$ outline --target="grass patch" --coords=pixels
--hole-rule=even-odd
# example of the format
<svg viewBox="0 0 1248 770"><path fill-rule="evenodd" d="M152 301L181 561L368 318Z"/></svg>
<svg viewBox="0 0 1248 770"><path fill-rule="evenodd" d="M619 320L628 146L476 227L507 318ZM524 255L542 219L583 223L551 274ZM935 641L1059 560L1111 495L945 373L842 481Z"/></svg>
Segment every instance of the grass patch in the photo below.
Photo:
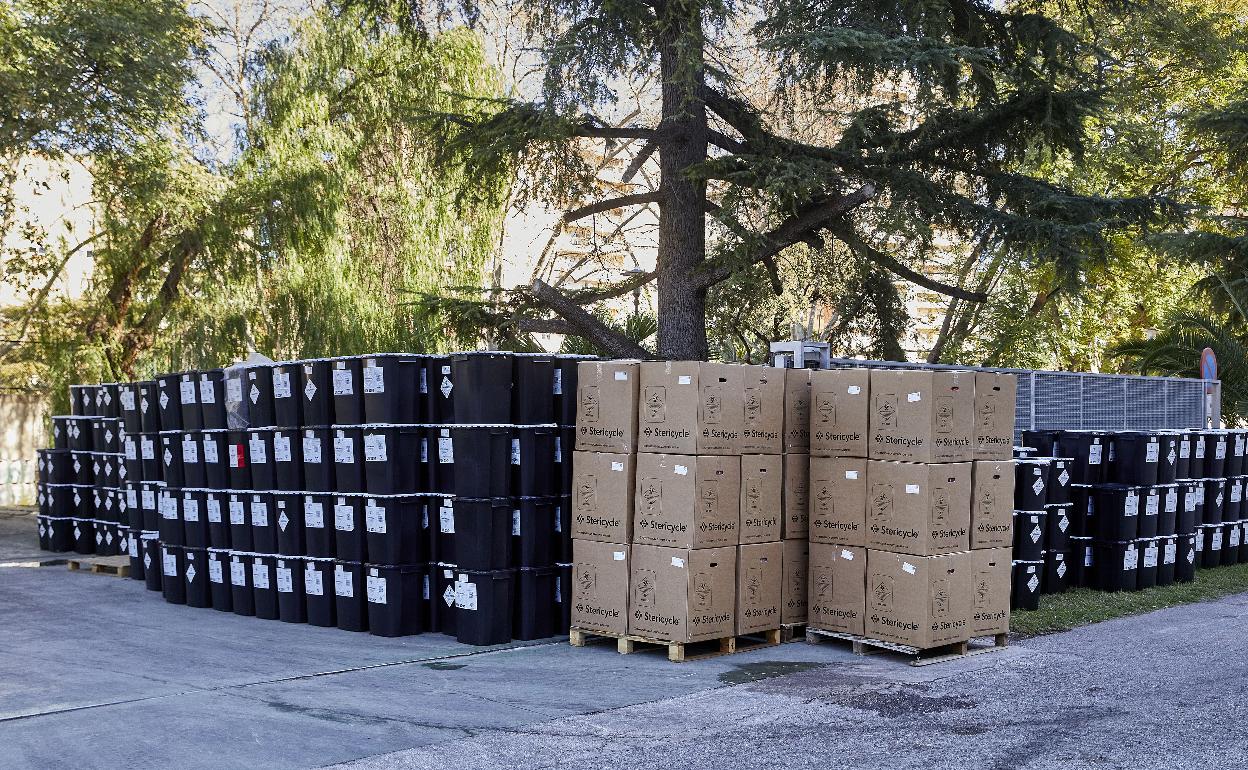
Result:
<svg viewBox="0 0 1248 770"><path fill-rule="evenodd" d="M1198 569L1194 581L1131 592L1110 593L1083 588L1041 597L1039 609L1034 611L1017 611L1012 614L1010 626L1013 633L1028 636L1064 631L1081 626L1121 617L1141 614L1168 607L1214 599L1227 595L1248 591L1248 563L1211 569Z"/></svg>

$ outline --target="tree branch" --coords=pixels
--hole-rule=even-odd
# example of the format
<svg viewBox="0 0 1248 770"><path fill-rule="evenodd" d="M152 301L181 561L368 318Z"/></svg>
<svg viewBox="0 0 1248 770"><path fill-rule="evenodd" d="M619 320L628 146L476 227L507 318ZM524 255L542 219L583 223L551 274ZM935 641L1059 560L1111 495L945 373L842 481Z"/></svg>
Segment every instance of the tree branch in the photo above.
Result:
<svg viewBox="0 0 1248 770"><path fill-rule="evenodd" d="M644 193L631 194L609 199L591 204L566 212L561 219L561 224L567 224L592 215L628 206L660 202L662 198L660 191L649 191Z"/></svg>
<svg viewBox="0 0 1248 770"><path fill-rule="evenodd" d="M595 289L585 289L570 293L567 297L577 305L585 305L622 296L631 292L653 281L657 276L657 272L651 271L637 274L625 280L608 286Z"/></svg>
<svg viewBox="0 0 1248 770"><path fill-rule="evenodd" d="M636 126L622 126L618 127L602 126L587 123L575 128L574 136L593 138L618 139L643 139L650 140L655 138L658 132L654 129Z"/></svg>
<svg viewBox="0 0 1248 770"><path fill-rule="evenodd" d="M529 333L544 333L568 335L575 335L579 333L568 321L561 319L542 319L522 318L515 321L514 326L518 331Z"/></svg>
<svg viewBox="0 0 1248 770"><path fill-rule="evenodd" d="M906 266L893 257L875 248L866 242L848 226L829 228L833 235L872 262L917 285L944 295L957 298L974 303L985 303L988 298L986 294L946 284L931 278Z"/></svg>
<svg viewBox="0 0 1248 770"><path fill-rule="evenodd" d="M544 304L568 322L578 333L612 356L627 358L652 358L651 354L635 342L619 332L609 327L561 292L542 281L537 279L530 287L530 293L535 299Z"/></svg>
<svg viewBox="0 0 1248 770"><path fill-rule="evenodd" d="M22 315L22 319L16 332L0 345L0 360L2 360L19 345L23 342L33 320L50 295L57 281L65 270L69 262L76 253L99 238L102 234L97 232L66 251L55 270L49 274L45 283L35 297L31 298Z"/></svg>
<svg viewBox="0 0 1248 770"><path fill-rule="evenodd" d="M650 141L636 155L625 170L621 178L623 182L630 182L649 158L651 157L658 148L658 142Z"/></svg>

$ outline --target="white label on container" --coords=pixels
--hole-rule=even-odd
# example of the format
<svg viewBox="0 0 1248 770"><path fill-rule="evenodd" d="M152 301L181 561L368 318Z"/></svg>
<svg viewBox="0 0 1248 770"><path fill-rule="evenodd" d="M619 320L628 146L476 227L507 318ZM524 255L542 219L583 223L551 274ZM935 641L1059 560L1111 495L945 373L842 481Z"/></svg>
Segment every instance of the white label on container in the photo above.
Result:
<svg viewBox="0 0 1248 770"><path fill-rule="evenodd" d="M912 494L916 495L921 493L920 485L914 484L905 484L905 494Z"/></svg>
<svg viewBox="0 0 1248 770"><path fill-rule="evenodd" d="M291 376L289 372L280 372L274 371L273 376L273 394L275 399L282 398L290 398L293 394L293 390L291 384Z"/></svg>
<svg viewBox="0 0 1248 770"><path fill-rule="evenodd" d="M423 366L421 366L418 372L418 379L419 383L418 388L418 392L424 394L428 394L427 377L427 373Z"/></svg>
<svg viewBox="0 0 1248 770"><path fill-rule="evenodd" d="M613 552L613 561L624 561L626 557L626 553L622 551Z"/></svg>
<svg viewBox="0 0 1248 770"><path fill-rule="evenodd" d="M311 595L319 596L323 595L323 585L321 573L317 568L310 564L306 566L304 573L305 593Z"/></svg>
<svg viewBox="0 0 1248 770"><path fill-rule="evenodd" d="M340 565L335 565L335 591L336 595L346 597L353 597L353 591L352 574L343 570Z"/></svg>
<svg viewBox="0 0 1248 770"><path fill-rule="evenodd" d="M246 585L246 565L241 561L231 561L231 581L232 585L241 587Z"/></svg>
<svg viewBox="0 0 1248 770"><path fill-rule="evenodd" d="M387 462L386 438L385 434L370 434L364 436L363 440L364 450L364 457L366 462Z"/></svg>
<svg viewBox="0 0 1248 770"><path fill-rule="evenodd" d="M383 605L387 603L386 579L380 577L369 575L366 579L367 602Z"/></svg>
<svg viewBox="0 0 1248 770"><path fill-rule="evenodd" d="M303 462L318 464L321 462L321 443L319 438L305 436L302 440Z"/></svg>
<svg viewBox="0 0 1248 770"><path fill-rule="evenodd" d="M137 460L137 446L135 441L131 438L127 437L123 445L126 459L131 460Z"/></svg>
<svg viewBox="0 0 1248 770"><path fill-rule="evenodd" d="M194 381L187 379L180 382L180 391L181 401L183 405L189 405L196 404L196 391Z"/></svg>
<svg viewBox="0 0 1248 770"><path fill-rule="evenodd" d="M428 463L428 444L427 437L422 436L420 439L420 449L419 453L420 457L419 461L422 465Z"/></svg>
<svg viewBox="0 0 1248 770"><path fill-rule="evenodd" d="M224 577L221 562L217 559L210 558L208 562L209 570L209 578L211 582L219 584L224 584Z"/></svg>
<svg viewBox="0 0 1248 770"><path fill-rule="evenodd" d="M1093 444L1089 446L1089 457L1088 462L1092 465L1097 465L1101 464L1102 458L1102 445L1098 444Z"/></svg>
<svg viewBox="0 0 1248 770"><path fill-rule="evenodd" d="M112 444L114 435L111 429L106 429L105 434L105 444Z"/></svg>
<svg viewBox="0 0 1248 770"><path fill-rule="evenodd" d="M453 384L448 376L447 376L443 376L439 389L444 398L449 398L453 388ZM444 367L444 375L445 375L445 370L448 367Z"/></svg>
<svg viewBox="0 0 1248 770"><path fill-rule="evenodd" d="M133 411L135 408L134 393L128 390L123 390L120 394L120 398L123 409L129 411Z"/></svg>
<svg viewBox="0 0 1248 770"><path fill-rule="evenodd" d="M256 560L253 564L253 587L257 589L268 589L270 586L267 566L261 560Z"/></svg>
<svg viewBox="0 0 1248 770"><path fill-rule="evenodd" d="M439 508L439 518L440 532L448 534L455 534L454 521L454 514L453 507L444 505Z"/></svg>
<svg viewBox="0 0 1248 770"><path fill-rule="evenodd" d="M1190 512L1194 511L1196 506L1198 494L1189 488L1184 495L1184 507L1185 511Z"/></svg>
<svg viewBox="0 0 1248 770"><path fill-rule="evenodd" d="M855 554L851 551L844 549L840 553L841 558L850 561L854 560Z"/></svg>
<svg viewBox="0 0 1248 770"><path fill-rule="evenodd" d="M1183 459L1189 459L1191 452L1191 442L1185 439L1179 442L1179 457Z"/></svg>
<svg viewBox="0 0 1248 770"><path fill-rule="evenodd" d="M561 576L557 575L555 577L555 603L562 604Z"/></svg>
<svg viewBox="0 0 1248 770"><path fill-rule="evenodd" d="M303 392L304 392L305 397L308 401L312 401L317 390L315 383L310 378L306 384Z"/></svg>
<svg viewBox="0 0 1248 770"><path fill-rule="evenodd" d="M844 475L845 479L850 480L858 480L858 471L854 470L847 470Z"/></svg>
<svg viewBox="0 0 1248 770"><path fill-rule="evenodd" d="M162 517L168 520L176 520L178 511L176 498L168 497L162 497L161 504L161 511Z"/></svg>
<svg viewBox="0 0 1248 770"><path fill-rule="evenodd" d="M1172 564L1176 562L1177 558L1177 545L1173 540L1166 543L1164 550L1164 564Z"/></svg>
<svg viewBox="0 0 1248 770"><path fill-rule="evenodd" d="M370 394L383 393L385 389L384 384L384 370L378 366L365 366L363 369L363 389L365 394Z"/></svg>
<svg viewBox="0 0 1248 770"><path fill-rule="evenodd" d="M1138 507L1139 500L1137 496L1134 492L1128 492L1125 498L1124 507L1124 515L1129 517L1138 515Z"/></svg>
<svg viewBox="0 0 1248 770"><path fill-rule="evenodd" d="M335 529L347 532L354 531L354 525L352 505L335 504L334 508L335 516Z"/></svg>
<svg viewBox="0 0 1248 770"><path fill-rule="evenodd" d="M143 508L149 510L155 509L156 504L154 491L147 489L143 489L140 494Z"/></svg>
<svg viewBox="0 0 1248 770"><path fill-rule="evenodd" d="M137 498L138 496L134 489L126 489L126 497L127 505L131 508L138 508Z"/></svg>
<svg viewBox="0 0 1248 770"><path fill-rule="evenodd" d="M915 566L907 562L903 561L902 566L902 570L908 574L912 575L916 574L916 570Z"/></svg>
<svg viewBox="0 0 1248 770"><path fill-rule="evenodd" d="M305 526L309 528L324 529L323 505L319 502L315 502L305 501L304 512Z"/></svg>
<svg viewBox="0 0 1248 770"><path fill-rule="evenodd" d="M216 441L211 437L205 435L203 446L203 450L204 462L215 464L219 462L218 450Z"/></svg>
<svg viewBox="0 0 1248 770"><path fill-rule="evenodd" d="M1154 545L1148 545L1144 551L1144 568L1157 567L1158 548Z"/></svg>
<svg viewBox="0 0 1248 770"><path fill-rule="evenodd" d="M913 403L921 401L921 392L911 392L907 394L907 402Z"/></svg>
<svg viewBox="0 0 1248 770"><path fill-rule="evenodd" d="M562 533L562 524L561 505L555 505L553 509L554 519L554 529L556 533Z"/></svg>
<svg viewBox="0 0 1248 770"><path fill-rule="evenodd" d="M1134 547L1128 547L1124 554L1124 570L1133 570L1138 567L1139 555L1138 550Z"/></svg>
<svg viewBox="0 0 1248 770"><path fill-rule="evenodd" d="M277 589L279 593L293 593L293 577L291 568L279 566L276 569L276 579Z"/></svg>
<svg viewBox="0 0 1248 770"><path fill-rule="evenodd" d="M177 568L176 557L174 554L164 553L163 558L163 574L166 576L177 576Z"/></svg>
<svg viewBox="0 0 1248 770"><path fill-rule="evenodd" d="M182 443L182 451L184 463L194 464L199 462L198 455L198 447L195 441L190 436L186 436Z"/></svg>
<svg viewBox="0 0 1248 770"><path fill-rule="evenodd" d="M512 518L512 530L511 534L514 536L520 536L521 532L520 521L520 509L513 509Z"/></svg>
<svg viewBox="0 0 1248 770"><path fill-rule="evenodd" d="M249 441L250 456L252 464L257 465L267 464L267 453L264 441L257 436L252 436Z"/></svg>
<svg viewBox="0 0 1248 770"><path fill-rule="evenodd" d="M251 509L252 525L264 527L268 526L268 506L262 501L253 501L251 504Z"/></svg>
<svg viewBox="0 0 1248 770"><path fill-rule="evenodd" d="M625 468L624 462L612 461L611 464L611 470L614 472L623 472Z"/></svg>
<svg viewBox="0 0 1248 770"><path fill-rule="evenodd" d="M387 532L386 523L386 509L377 505L375 501L369 500L366 504L365 510L366 528L367 532L383 534Z"/></svg>
<svg viewBox="0 0 1248 770"><path fill-rule="evenodd" d="M520 440L516 438L511 439L510 462L513 465L520 465Z"/></svg>
<svg viewBox="0 0 1248 770"><path fill-rule="evenodd" d="M206 404L215 404L215 386L214 382L208 379L201 379L199 385L199 395L201 403Z"/></svg>
<svg viewBox="0 0 1248 770"><path fill-rule="evenodd" d="M140 400L140 409L142 414L146 414L149 408L149 404L148 400L144 394Z"/></svg>
<svg viewBox="0 0 1248 770"><path fill-rule="evenodd" d="M555 367L552 372L553 376L552 385L552 394L557 395L562 395L562 371L560 367Z"/></svg>
<svg viewBox="0 0 1248 770"><path fill-rule="evenodd" d="M675 474L684 476L688 474L688 468L683 465L677 464L674 469Z"/></svg>
<svg viewBox="0 0 1248 770"><path fill-rule="evenodd" d="M280 514L278 515L277 522L280 528L283 532L287 529L290 519L284 508L284 504L280 503L279 504L282 508Z"/></svg>
<svg viewBox="0 0 1248 770"><path fill-rule="evenodd" d="M183 520L187 522L199 522L199 507L198 500L191 498L184 498L182 504Z"/></svg>
<svg viewBox="0 0 1248 770"><path fill-rule="evenodd" d="M1177 511L1177 503L1178 497L1177 490L1172 488L1167 491L1165 501L1165 509L1167 513L1172 513Z"/></svg>
<svg viewBox="0 0 1248 770"><path fill-rule="evenodd" d="M555 436L554 441L554 463L562 463L562 455L561 440L559 436Z"/></svg>
<svg viewBox="0 0 1248 770"><path fill-rule="evenodd" d="M671 566L678 568L684 568L686 563L684 558L679 557L671 557Z"/></svg>
<svg viewBox="0 0 1248 770"><path fill-rule="evenodd" d="M192 583L197 572L195 568L193 563L188 563L186 570L186 579L188 583Z"/></svg>
<svg viewBox="0 0 1248 770"><path fill-rule="evenodd" d="M260 395L260 392L256 384L253 383L250 389L249 393L250 399L253 405L257 403Z"/></svg>
<svg viewBox="0 0 1248 770"><path fill-rule="evenodd" d="M334 395L353 395L353 387L352 374L350 370L345 368L339 369L335 368L332 373L332 383Z"/></svg>
<svg viewBox="0 0 1248 770"><path fill-rule="evenodd" d="M691 376L685 375L679 375L677 379L677 385L687 385L691 384Z"/></svg>
<svg viewBox="0 0 1248 770"><path fill-rule="evenodd" d="M628 373L625 371L614 371L614 380L619 381L628 381Z"/></svg>
<svg viewBox="0 0 1248 770"><path fill-rule="evenodd" d="M438 457L439 463L444 464L454 463L453 440L448 436L438 436Z"/></svg>
<svg viewBox="0 0 1248 770"><path fill-rule="evenodd" d="M1230 547L1239 547L1241 540L1241 529L1237 526L1232 528L1230 534Z"/></svg>
<svg viewBox="0 0 1248 770"><path fill-rule="evenodd" d="M1223 533L1220 529L1213 531L1211 550L1221 550L1223 539Z"/></svg>
<svg viewBox="0 0 1248 770"><path fill-rule="evenodd" d="M230 523L233 525L246 525L245 510L243 503L237 500L229 502L230 514Z"/></svg>
<svg viewBox="0 0 1248 770"><path fill-rule="evenodd" d="M1032 487L1034 494L1038 495L1042 492L1044 488L1044 484L1042 479L1037 478L1033 484Z"/></svg>
<svg viewBox="0 0 1248 770"><path fill-rule="evenodd" d="M206 500L206 508L207 520L211 523L222 523L222 514L219 500L210 495Z"/></svg>
<svg viewBox="0 0 1248 770"><path fill-rule="evenodd" d="M1222 460L1220 459L1225 459L1226 453L1226 444L1225 439L1220 438L1215 445L1215 459Z"/></svg>
<svg viewBox="0 0 1248 770"><path fill-rule="evenodd" d="M1205 500L1205 495L1203 482L1196 485L1196 493L1195 498L1197 504L1203 504Z"/></svg>
<svg viewBox="0 0 1248 770"><path fill-rule="evenodd" d="M142 459L147 460L155 460L154 444L153 440L146 438L141 438L140 443Z"/></svg>
<svg viewBox="0 0 1248 770"><path fill-rule="evenodd" d="M226 379L227 395L227 402L232 403L242 402L243 398L242 391L242 383L240 378L236 376L231 376Z"/></svg>
<svg viewBox="0 0 1248 770"><path fill-rule="evenodd" d="M1067 570L1066 564L1063 560L1059 565L1056 571L1059 577L1064 577Z"/></svg>
<svg viewBox="0 0 1248 770"><path fill-rule="evenodd" d="M1060 531L1065 532L1068 528L1070 523L1067 515L1063 513L1060 518L1058 522L1058 527Z"/></svg>
<svg viewBox="0 0 1248 770"><path fill-rule="evenodd" d="M343 436L341 437L335 437L334 442L335 462L342 464L354 464L354 452L352 440L348 437Z"/></svg>
<svg viewBox="0 0 1248 770"><path fill-rule="evenodd" d="M1173 446L1167 456L1168 465L1172 465L1176 464L1177 456Z"/></svg>
<svg viewBox="0 0 1248 770"><path fill-rule="evenodd" d="M1159 509L1159 501L1157 495L1150 494L1146 499L1146 506L1145 515L1150 516L1158 515Z"/></svg>
<svg viewBox="0 0 1248 770"><path fill-rule="evenodd" d="M159 399L158 399L162 409L163 410L168 408L168 404L170 400L166 392L162 389L160 393Z"/></svg>
<svg viewBox="0 0 1248 770"><path fill-rule="evenodd" d="M1038 543L1043 534L1041 529L1037 524L1030 533L1030 537L1033 541L1033 543Z"/></svg>
<svg viewBox="0 0 1248 770"><path fill-rule="evenodd" d="M1230 488L1231 492L1230 497L1230 501L1233 503L1242 501L1242 493L1243 489L1241 485L1238 481L1233 481Z"/></svg>
<svg viewBox="0 0 1248 770"><path fill-rule="evenodd" d="M442 595L442 599L448 607L454 606L455 598L456 595L454 586L448 585Z"/></svg>
<svg viewBox="0 0 1248 770"><path fill-rule="evenodd" d="M455 606L458 608L473 611L477 610L477 588L475 584L466 580L456 583L455 600Z"/></svg>
<svg viewBox="0 0 1248 770"><path fill-rule="evenodd" d="M1159 443L1151 442L1146 445L1146 463L1156 463L1159 458Z"/></svg>
<svg viewBox="0 0 1248 770"><path fill-rule="evenodd" d="M291 462L292 458L291 445L291 441L289 437L279 433L274 433L273 441L274 445L274 458L275 462Z"/></svg>
<svg viewBox="0 0 1248 770"><path fill-rule="evenodd" d="M856 385L849 385L846 392L850 395L857 395L861 393L861 387Z"/></svg>

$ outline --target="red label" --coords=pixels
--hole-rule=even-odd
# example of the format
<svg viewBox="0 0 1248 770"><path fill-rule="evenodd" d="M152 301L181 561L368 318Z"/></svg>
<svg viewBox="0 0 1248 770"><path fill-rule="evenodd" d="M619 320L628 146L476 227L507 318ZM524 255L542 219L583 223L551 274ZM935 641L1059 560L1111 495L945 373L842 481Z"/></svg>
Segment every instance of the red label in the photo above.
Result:
<svg viewBox="0 0 1248 770"><path fill-rule="evenodd" d="M240 469L246 467L245 456L245 448L243 444L231 445L235 455L235 467Z"/></svg>

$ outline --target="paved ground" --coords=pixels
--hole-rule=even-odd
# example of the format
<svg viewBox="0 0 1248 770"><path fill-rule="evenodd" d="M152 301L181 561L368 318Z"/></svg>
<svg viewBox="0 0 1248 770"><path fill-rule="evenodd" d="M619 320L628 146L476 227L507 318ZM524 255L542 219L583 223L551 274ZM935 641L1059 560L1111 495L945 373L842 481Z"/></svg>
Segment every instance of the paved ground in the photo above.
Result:
<svg viewBox="0 0 1248 770"><path fill-rule="evenodd" d="M797 644L683 665L650 655L620 656L607 648L573 650L565 642L476 652L438 635L392 640L168 605L134 581L47 568L0 567L0 767L306 767L348 762L355 768L755 767L1020 768L1101 768L1248 767L1248 741L1242 727L1248 719L1248 595L1179 608L1024 642L999 653L915 669L881 657L856 658L837 646ZM15 561L22 529L0 519L0 563Z"/></svg>

